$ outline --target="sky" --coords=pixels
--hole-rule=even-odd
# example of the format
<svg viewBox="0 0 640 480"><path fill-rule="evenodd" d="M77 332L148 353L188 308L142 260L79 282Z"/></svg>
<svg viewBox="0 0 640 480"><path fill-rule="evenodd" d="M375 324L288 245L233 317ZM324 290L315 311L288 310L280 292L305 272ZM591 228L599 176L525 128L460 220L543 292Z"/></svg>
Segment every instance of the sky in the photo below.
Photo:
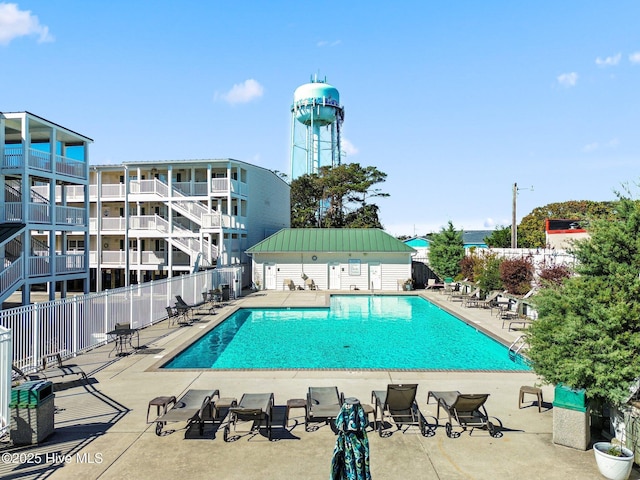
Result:
<svg viewBox="0 0 640 480"><path fill-rule="evenodd" d="M345 162L375 167L388 175L379 188L391 196L377 200L384 229L394 235L422 235L441 230L450 220L458 230L488 229L512 224L513 190L517 183L517 221L539 206L572 200L612 200L625 184L636 185L640 176L640 3L636 0L597 1L587 0L540 0L535 2L428 0L390 2L340 1L136 1L36 0L0 3L0 112L28 111L93 139L89 163L101 165L133 161L233 158L279 172L289 172L293 91L316 74L338 89L345 112L343 127Z"/></svg>

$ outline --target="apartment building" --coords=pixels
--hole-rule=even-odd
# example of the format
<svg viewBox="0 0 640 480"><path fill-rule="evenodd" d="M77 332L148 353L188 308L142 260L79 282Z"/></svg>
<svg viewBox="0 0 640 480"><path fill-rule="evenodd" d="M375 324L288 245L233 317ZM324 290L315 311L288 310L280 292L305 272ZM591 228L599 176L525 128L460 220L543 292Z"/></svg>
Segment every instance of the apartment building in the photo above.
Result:
<svg viewBox="0 0 640 480"><path fill-rule="evenodd" d="M212 266L247 265L243 280L244 285L251 285L251 272L245 250L277 231L290 226L290 209L289 186L280 176L270 170L233 159L206 159L150 162L126 162L120 165L91 166L89 176L89 243L82 234L67 236L67 251L84 251L88 244L90 252L91 290L98 291L177 275Z"/></svg>
<svg viewBox="0 0 640 480"><path fill-rule="evenodd" d="M0 256L2 263L0 270L0 303L20 289L23 304L31 303L31 292L36 289L47 291L50 299L55 299L56 285L63 298L69 288L89 293L89 251L68 248L71 238L81 245L89 243L88 212L89 145L92 139L28 112L0 113L0 184L3 190L0 202Z"/></svg>

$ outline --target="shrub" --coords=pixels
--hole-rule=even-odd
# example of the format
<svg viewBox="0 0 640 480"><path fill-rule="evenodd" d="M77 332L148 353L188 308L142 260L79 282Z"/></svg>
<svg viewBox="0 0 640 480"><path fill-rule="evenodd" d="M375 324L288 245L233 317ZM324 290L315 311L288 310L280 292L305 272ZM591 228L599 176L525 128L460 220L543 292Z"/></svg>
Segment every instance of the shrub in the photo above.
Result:
<svg viewBox="0 0 640 480"><path fill-rule="evenodd" d="M478 283L482 291L486 293L495 290L503 289L503 283L500 277L500 266L503 260L493 253L488 253L476 258L477 260L474 266L474 277Z"/></svg>
<svg viewBox="0 0 640 480"><path fill-rule="evenodd" d="M561 285L565 280L571 277L572 273L571 269L565 265L555 265L543 268L542 268L539 274L540 283L541 283L543 287L552 285L557 286Z"/></svg>
<svg viewBox="0 0 640 480"><path fill-rule="evenodd" d="M505 288L510 294L521 295L526 293L531 289L531 285L533 278L533 265L530 258L522 258L518 259L507 259L502 262L500 266L500 277Z"/></svg>
<svg viewBox="0 0 640 480"><path fill-rule="evenodd" d="M460 263L461 277L466 278L471 282L475 282L475 274L477 259L476 255L467 255L461 259Z"/></svg>

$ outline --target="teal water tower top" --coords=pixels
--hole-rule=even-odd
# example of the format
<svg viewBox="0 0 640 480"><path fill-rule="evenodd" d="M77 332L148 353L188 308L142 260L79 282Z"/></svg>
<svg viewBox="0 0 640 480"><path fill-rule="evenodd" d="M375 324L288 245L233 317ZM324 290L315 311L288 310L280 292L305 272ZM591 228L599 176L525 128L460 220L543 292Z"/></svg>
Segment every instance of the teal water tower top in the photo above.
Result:
<svg viewBox="0 0 640 480"><path fill-rule="evenodd" d="M292 107L296 120L305 125L315 124L319 126L328 125L336 121L338 112L342 110L340 106L339 92L336 88L325 81L313 80L309 83L304 84L298 87L294 92L294 101Z"/></svg>

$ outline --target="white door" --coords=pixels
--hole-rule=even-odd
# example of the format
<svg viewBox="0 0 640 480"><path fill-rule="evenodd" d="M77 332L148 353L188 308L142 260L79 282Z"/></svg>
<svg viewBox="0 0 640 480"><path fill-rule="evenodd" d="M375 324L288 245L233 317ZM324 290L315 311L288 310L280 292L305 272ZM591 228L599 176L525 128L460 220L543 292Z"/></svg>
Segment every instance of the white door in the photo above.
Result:
<svg viewBox="0 0 640 480"><path fill-rule="evenodd" d="M338 290L341 288L340 273L340 263L329 263L328 268L329 266L329 280L328 289Z"/></svg>
<svg viewBox="0 0 640 480"><path fill-rule="evenodd" d="M371 290L381 290L381 264L369 264L369 272L370 286Z"/></svg>
<svg viewBox="0 0 640 480"><path fill-rule="evenodd" d="M265 264L264 269L264 286L265 290L276 290L276 277L277 269L275 264Z"/></svg>

